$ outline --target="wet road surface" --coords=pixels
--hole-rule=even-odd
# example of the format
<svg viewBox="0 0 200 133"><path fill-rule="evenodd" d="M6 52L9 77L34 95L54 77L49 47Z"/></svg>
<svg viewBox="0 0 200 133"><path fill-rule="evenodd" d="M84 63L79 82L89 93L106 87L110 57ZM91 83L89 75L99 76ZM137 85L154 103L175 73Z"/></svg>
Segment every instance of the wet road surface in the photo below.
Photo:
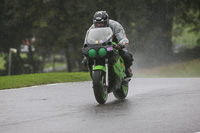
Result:
<svg viewBox="0 0 200 133"><path fill-rule="evenodd" d="M130 133L191 133L200 132L200 78L140 78L136 79L131 79L128 97L124 100L116 100L111 92L105 105L99 105L95 100L91 86L93 82L66 83L29 87L18 89L4 90L0 91L0 133L77 133L81 132L88 133L121 133L125 132Z"/></svg>

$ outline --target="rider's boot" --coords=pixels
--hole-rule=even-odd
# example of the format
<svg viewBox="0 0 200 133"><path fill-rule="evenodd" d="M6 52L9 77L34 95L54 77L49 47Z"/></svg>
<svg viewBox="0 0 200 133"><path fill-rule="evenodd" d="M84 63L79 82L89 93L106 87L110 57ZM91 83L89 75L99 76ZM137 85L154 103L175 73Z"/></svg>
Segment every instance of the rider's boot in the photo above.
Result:
<svg viewBox="0 0 200 133"><path fill-rule="evenodd" d="M133 76L133 75L132 71L130 67L128 67L128 69L127 67L125 72L126 74L126 78L129 78Z"/></svg>

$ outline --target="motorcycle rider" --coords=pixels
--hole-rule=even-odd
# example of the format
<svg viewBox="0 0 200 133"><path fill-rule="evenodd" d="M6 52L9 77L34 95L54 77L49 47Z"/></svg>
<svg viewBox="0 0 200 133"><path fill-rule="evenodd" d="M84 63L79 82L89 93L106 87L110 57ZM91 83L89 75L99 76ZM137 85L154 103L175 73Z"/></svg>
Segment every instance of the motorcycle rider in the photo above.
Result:
<svg viewBox="0 0 200 133"><path fill-rule="evenodd" d="M133 59L132 54L127 51L127 49L126 49L129 43L129 41L126 36L125 32L122 26L116 21L109 19L109 15L105 12L107 11L98 11L94 14L93 23L93 24L89 29L86 34L85 40L84 44L86 44L86 39L90 29L105 27L110 27L112 30L114 34L114 37L113 42L115 42L117 43L116 47L117 49L118 47L120 56L124 59L126 71L126 77L132 77L132 70L130 68L132 64ZM85 56L81 64L87 65L87 60Z"/></svg>

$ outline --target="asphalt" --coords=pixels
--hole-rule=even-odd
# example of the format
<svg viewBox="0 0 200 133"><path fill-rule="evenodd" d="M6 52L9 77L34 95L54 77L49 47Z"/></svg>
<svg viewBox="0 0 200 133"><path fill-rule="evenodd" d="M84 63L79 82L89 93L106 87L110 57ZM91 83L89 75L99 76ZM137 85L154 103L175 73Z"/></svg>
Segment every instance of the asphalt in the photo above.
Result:
<svg viewBox="0 0 200 133"><path fill-rule="evenodd" d="M200 132L200 78L139 78L137 79L133 78L129 85L129 92L128 97L124 100L116 100L111 92L105 105L99 105L95 100L92 89L92 82L64 83L29 87L17 89L4 90L0 91L0 133L80 133L78 132L85 133L121 133L125 132L138 133L195 133Z"/></svg>

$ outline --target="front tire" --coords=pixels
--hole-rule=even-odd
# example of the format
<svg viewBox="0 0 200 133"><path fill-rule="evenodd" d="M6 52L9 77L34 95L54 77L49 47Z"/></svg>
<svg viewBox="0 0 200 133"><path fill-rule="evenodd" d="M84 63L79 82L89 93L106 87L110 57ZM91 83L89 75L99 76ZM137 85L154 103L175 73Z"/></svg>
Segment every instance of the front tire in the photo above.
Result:
<svg viewBox="0 0 200 133"><path fill-rule="evenodd" d="M126 82L124 81L121 86L121 88L113 92L114 96L118 99L125 99L127 97L128 93L128 82Z"/></svg>
<svg viewBox="0 0 200 133"><path fill-rule="evenodd" d="M93 74L93 86L94 94L96 99L99 104L104 104L107 100L108 94L107 87L105 85L105 80L106 82L105 77L105 72L104 72L100 70L96 71L94 71Z"/></svg>

